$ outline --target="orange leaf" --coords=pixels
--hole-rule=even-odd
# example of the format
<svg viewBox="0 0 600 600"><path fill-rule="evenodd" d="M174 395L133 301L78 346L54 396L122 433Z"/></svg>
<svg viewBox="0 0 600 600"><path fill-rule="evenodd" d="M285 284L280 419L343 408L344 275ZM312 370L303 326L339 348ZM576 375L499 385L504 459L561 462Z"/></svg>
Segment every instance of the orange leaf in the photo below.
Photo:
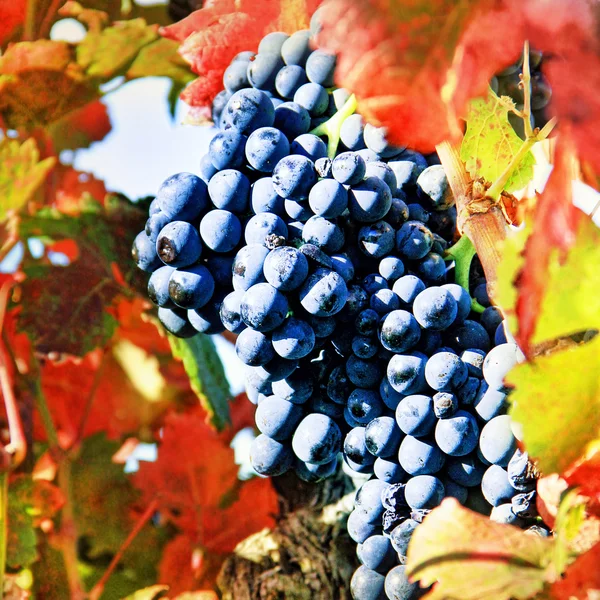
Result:
<svg viewBox="0 0 600 600"><path fill-rule="evenodd" d="M237 543L252 533L274 524L273 517L277 510L276 496L268 479L255 479L244 483L237 479L238 468L234 462L234 451L229 447L227 435L217 434L205 423L206 414L196 407L185 414L170 414L166 419L158 454L158 460L153 463L142 463L134 481L148 499L158 494L160 509L168 519L195 540L202 547L211 552L231 552ZM252 512L245 509L248 505L254 506Z"/></svg>
<svg viewBox="0 0 600 600"><path fill-rule="evenodd" d="M596 446L589 454L573 465L564 475L566 480L570 486L579 486L579 493L590 498L595 507L596 515L599 511L600 501L600 449Z"/></svg>
<svg viewBox="0 0 600 600"><path fill-rule="evenodd" d="M0 44L3 44L6 40L10 38L16 28L24 21L26 5L27 4L26 0L9 0L11 1L0 2Z"/></svg>
<svg viewBox="0 0 600 600"><path fill-rule="evenodd" d="M269 32L279 30L290 33L308 26L310 16L316 9L321 0L243 0L236 2L232 0L215 0L201 9L196 11L181 21L161 30L162 36L182 42L179 52L199 76L187 89L181 97L192 106L209 106L216 94L223 89L222 78L225 70L235 55L241 51L250 50L256 51L261 38Z"/></svg>
<svg viewBox="0 0 600 600"><path fill-rule="evenodd" d="M551 597L556 600L593 600L597 599L600 592L600 570L598 566L600 563L600 544L598 544L584 554L580 556L568 567L561 580L553 584L550 589Z"/></svg>

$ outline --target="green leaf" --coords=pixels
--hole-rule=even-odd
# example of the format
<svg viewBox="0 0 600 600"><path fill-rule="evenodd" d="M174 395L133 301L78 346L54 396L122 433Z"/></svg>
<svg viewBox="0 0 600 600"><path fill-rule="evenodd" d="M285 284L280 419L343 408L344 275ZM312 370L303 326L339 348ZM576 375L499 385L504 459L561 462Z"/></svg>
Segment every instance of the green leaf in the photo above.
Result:
<svg viewBox="0 0 600 600"><path fill-rule="evenodd" d="M30 138L21 144L18 140L5 139L0 142L0 221L5 221L8 211L21 209L32 197L44 181L49 172L57 162L55 156L39 161L39 152L34 139Z"/></svg>
<svg viewBox="0 0 600 600"><path fill-rule="evenodd" d="M31 480L27 478L21 478L9 486L7 517L8 526L7 531L7 565L14 569L26 567L35 562L38 557L37 550L37 540L33 517L33 507L31 489L33 485Z"/></svg>
<svg viewBox="0 0 600 600"><path fill-rule="evenodd" d="M229 385L226 379L222 363L217 353L213 342L209 336L200 334L191 338L183 339L169 335L169 339L174 358L182 360L192 388L198 397L202 406L207 412L213 426L221 430L230 422L228 402L231 396Z"/></svg>
<svg viewBox="0 0 600 600"><path fill-rule="evenodd" d="M158 38L158 27L154 25L148 25L144 19L134 19L129 21L121 21L98 32L90 32L77 47L76 51L77 61L85 70L88 76L102 80L107 80L124 73L143 47L148 45Z"/></svg>
<svg viewBox="0 0 600 600"><path fill-rule="evenodd" d="M466 119L467 129L461 147L460 157L466 164L466 168L472 178L481 177L493 183L508 166L519 150L523 143L516 133L508 120L509 109L504 99L499 98L490 88L486 99L476 98L470 102ZM513 172L505 187L505 191L513 191L525 187L533 177L533 167L535 160L531 152L528 152Z"/></svg>
<svg viewBox="0 0 600 600"><path fill-rule="evenodd" d="M432 511L415 531L409 544L407 560L407 574L414 580L420 580L423 587L435 584L431 591L426 595L425 600L444 600L448 598L459 598L463 600L525 600L539 593L546 583L555 579L552 561L554 540L528 534L515 527L495 523L487 517L463 508L455 499L448 498L437 508Z"/></svg>
<svg viewBox="0 0 600 600"><path fill-rule="evenodd" d="M126 76L129 79L151 76L161 76L168 77L180 85L184 85L195 78L187 65L177 52L179 45L176 41L160 38L141 49L127 71Z"/></svg>
<svg viewBox="0 0 600 600"><path fill-rule="evenodd" d="M156 600L161 597L162 597L165 592L168 591L169 587L164 585L156 585L143 589L139 590L130 595L122 600Z"/></svg>
<svg viewBox="0 0 600 600"><path fill-rule="evenodd" d="M537 459L541 471L545 473L562 473L575 461L585 453L587 445L600 437L600 336L590 342L546 355L539 356L530 362L518 365L507 375L507 382L516 387L511 396L511 416L522 428L524 445L532 456Z"/></svg>

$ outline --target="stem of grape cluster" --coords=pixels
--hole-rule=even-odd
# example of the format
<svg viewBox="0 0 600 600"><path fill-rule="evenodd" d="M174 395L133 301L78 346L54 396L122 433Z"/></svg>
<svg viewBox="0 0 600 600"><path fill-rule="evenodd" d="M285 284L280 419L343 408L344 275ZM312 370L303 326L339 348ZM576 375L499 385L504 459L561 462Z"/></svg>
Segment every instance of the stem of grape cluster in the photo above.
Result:
<svg viewBox="0 0 600 600"><path fill-rule="evenodd" d="M352 95L341 108L328 120L310 131L310 133L319 136L327 136L328 140L328 157L333 160L336 154L340 139L340 133L341 127L346 118L353 114L357 108L357 101L355 95Z"/></svg>

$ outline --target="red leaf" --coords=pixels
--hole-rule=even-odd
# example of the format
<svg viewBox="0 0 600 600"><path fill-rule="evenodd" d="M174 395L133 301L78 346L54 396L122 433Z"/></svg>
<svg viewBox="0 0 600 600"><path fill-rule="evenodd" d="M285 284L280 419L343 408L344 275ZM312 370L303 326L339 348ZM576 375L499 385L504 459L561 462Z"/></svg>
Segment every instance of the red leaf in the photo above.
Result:
<svg viewBox="0 0 600 600"><path fill-rule="evenodd" d="M596 448L586 456L571 467L564 475L566 480L570 486L579 486L579 493L589 497L596 506L596 513L598 513L598 505L600 505L600 449Z"/></svg>
<svg viewBox="0 0 600 600"><path fill-rule="evenodd" d="M153 463L142 463L135 477L135 483L149 499L158 494L160 509L166 517L207 551L220 553L231 552L237 543L252 533L274 524L273 517L277 510L276 496L268 479L255 479L244 483L237 479L238 468L234 463L234 452L229 446L228 436L216 433L205 422L206 414L197 407L185 414L172 414L167 417L158 454L158 460ZM253 507L252 511L246 510L249 505Z"/></svg>
<svg viewBox="0 0 600 600"><path fill-rule="evenodd" d="M62 213L75 216L80 214L82 201L80 200L84 194L88 194L102 204L107 192L103 181L97 179L89 173L78 171L69 166L62 165L58 165L55 171L54 192L55 190L54 204Z"/></svg>
<svg viewBox="0 0 600 600"><path fill-rule="evenodd" d="M244 0L237 2L230 0L214 0L178 23L160 30L163 36L182 42L179 52L200 77L183 93L182 98L193 106L209 106L216 94L223 89L222 81L223 73L235 55L244 50L257 50L259 42L266 33L278 30L290 33L308 26L310 16L316 9L321 0Z"/></svg>
<svg viewBox="0 0 600 600"><path fill-rule="evenodd" d="M10 38L15 29L25 20L26 0L9 0L11 1L0 2L0 45Z"/></svg>
<svg viewBox="0 0 600 600"><path fill-rule="evenodd" d="M577 558L567 569L562 579L553 584L550 590L552 598L556 600L592 600L600 595L600 570L598 566L600 563L600 544L596 544L593 548Z"/></svg>
<svg viewBox="0 0 600 600"><path fill-rule="evenodd" d="M518 277L516 283L518 293L515 310L518 321L517 341L527 355L531 337L534 332L547 281L547 271L552 251L556 248L565 253L575 241L575 234L581 213L572 203L573 149L568 139L568 131L562 131L556 154L554 167L544 191L538 199L533 218L533 231L526 243L524 251L525 267Z"/></svg>

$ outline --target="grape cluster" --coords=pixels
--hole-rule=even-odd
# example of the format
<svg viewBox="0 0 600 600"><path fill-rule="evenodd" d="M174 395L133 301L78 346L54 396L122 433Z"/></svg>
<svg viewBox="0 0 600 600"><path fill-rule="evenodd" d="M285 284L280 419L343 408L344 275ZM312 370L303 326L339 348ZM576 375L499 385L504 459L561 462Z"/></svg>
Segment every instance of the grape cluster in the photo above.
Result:
<svg viewBox="0 0 600 600"><path fill-rule="evenodd" d="M354 600L405 599L419 595L404 575L405 552L413 530L447 495L499 522L529 527L535 514L535 468L518 446L506 410L508 392L503 377L523 356L505 330L502 314L488 300L485 279L474 275L470 292L452 282L454 266L443 259L456 230L456 208L445 174L435 155L426 156L388 142L385 129L366 124L358 113L345 118L340 129L341 146L332 157L323 139L310 132L351 100L344 89L331 90L336 57L310 47L310 30L288 35L276 31L262 39L257 54L247 51L236 56L224 74L224 90L214 99L213 116L218 127L197 175L182 172L165 180L152 204L146 229L137 236L132 253L140 268L151 273L147 291L166 330L180 337L227 330L237 335L236 354L246 366L246 388L260 433L251 446L251 464L260 475L277 476L291 470L308 483L333 475L342 459L345 469L369 478L359 489L347 526L361 563L350 584Z"/></svg>
<svg viewBox="0 0 600 600"><path fill-rule="evenodd" d="M531 122L532 128L542 128L548 121L547 109L552 97L552 90L541 69L543 60L543 55L541 51L532 48L529 53L529 60L531 79ZM521 82L523 65L522 55L519 60L496 74L490 82L492 89L500 96L508 96L514 101L518 110L522 110L524 103L524 89ZM525 134L523 120L512 112L508 113L508 118L516 133L524 140Z"/></svg>

